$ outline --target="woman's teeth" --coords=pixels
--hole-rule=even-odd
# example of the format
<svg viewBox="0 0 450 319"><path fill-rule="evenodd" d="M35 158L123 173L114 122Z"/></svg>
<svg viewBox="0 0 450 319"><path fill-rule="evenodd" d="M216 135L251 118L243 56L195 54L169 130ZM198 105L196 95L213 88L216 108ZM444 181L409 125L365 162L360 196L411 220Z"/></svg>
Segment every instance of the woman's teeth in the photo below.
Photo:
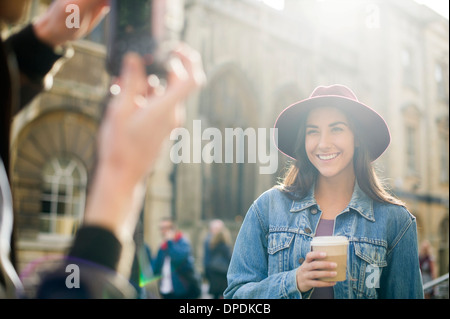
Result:
<svg viewBox="0 0 450 319"><path fill-rule="evenodd" d="M333 153L335 154L323 155L317 155L320 160L329 160L333 159L339 155L339 153Z"/></svg>

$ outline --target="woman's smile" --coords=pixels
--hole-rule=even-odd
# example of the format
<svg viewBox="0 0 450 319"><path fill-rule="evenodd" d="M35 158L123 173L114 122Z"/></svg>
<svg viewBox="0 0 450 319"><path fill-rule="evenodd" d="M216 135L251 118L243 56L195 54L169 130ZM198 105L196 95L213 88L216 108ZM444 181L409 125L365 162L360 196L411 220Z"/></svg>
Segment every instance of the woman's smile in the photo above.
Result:
<svg viewBox="0 0 450 319"><path fill-rule="evenodd" d="M336 152L338 153L322 154L317 154L317 156L320 160L325 161L329 161L333 159L334 159L340 155L340 152Z"/></svg>

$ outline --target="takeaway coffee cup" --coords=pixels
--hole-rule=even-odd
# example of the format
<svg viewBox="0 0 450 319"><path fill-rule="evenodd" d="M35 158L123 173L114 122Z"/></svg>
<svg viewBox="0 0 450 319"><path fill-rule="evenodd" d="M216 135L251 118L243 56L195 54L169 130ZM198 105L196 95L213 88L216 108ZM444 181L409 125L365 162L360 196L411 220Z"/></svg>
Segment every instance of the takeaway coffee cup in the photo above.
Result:
<svg viewBox="0 0 450 319"><path fill-rule="evenodd" d="M334 262L337 264L337 268L335 270L338 274L334 277L330 277L320 278L320 280L327 281L344 281L346 278L347 258L348 244L349 243L347 238L343 236L317 236L319 237L314 237L311 243L311 251L319 251L326 252L327 256L320 260Z"/></svg>

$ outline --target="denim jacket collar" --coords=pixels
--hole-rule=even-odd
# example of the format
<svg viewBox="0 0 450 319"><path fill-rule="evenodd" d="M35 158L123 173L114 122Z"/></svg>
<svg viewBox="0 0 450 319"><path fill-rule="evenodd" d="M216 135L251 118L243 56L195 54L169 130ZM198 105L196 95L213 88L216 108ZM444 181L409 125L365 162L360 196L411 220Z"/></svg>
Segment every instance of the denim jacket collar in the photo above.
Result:
<svg viewBox="0 0 450 319"><path fill-rule="evenodd" d="M355 182L354 191L352 195L351 199L347 207L343 212L349 211L350 208L356 211L362 216L370 221L375 222L374 214L373 209L373 200L366 195L360 188L357 182ZM295 213L313 206L318 206L314 196L314 184L310 190L308 194L303 198L298 200L294 200L291 207L290 212Z"/></svg>

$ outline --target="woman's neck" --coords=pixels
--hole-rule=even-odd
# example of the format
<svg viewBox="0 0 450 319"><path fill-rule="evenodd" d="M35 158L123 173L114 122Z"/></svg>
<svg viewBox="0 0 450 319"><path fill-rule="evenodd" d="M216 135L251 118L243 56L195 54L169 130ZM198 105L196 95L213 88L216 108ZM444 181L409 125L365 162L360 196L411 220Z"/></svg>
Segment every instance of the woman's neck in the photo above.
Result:
<svg viewBox="0 0 450 319"><path fill-rule="evenodd" d="M322 219L333 219L348 206L353 193L356 177L338 180L334 179L326 179L319 176L316 182L314 193L316 201L322 211Z"/></svg>

